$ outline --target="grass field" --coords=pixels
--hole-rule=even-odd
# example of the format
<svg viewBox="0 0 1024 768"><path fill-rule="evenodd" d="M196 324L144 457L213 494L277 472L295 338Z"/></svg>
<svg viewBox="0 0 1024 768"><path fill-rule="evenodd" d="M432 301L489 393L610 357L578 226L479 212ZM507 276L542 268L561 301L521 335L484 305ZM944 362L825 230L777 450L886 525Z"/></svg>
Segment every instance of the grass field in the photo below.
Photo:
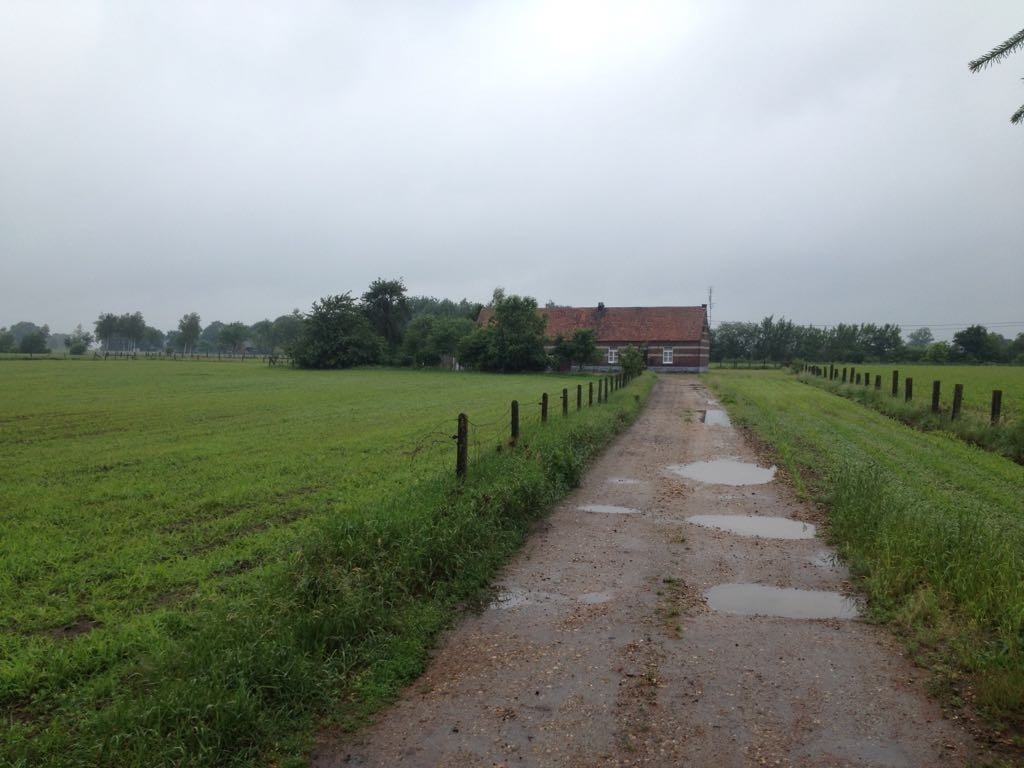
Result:
<svg viewBox="0 0 1024 768"><path fill-rule="evenodd" d="M804 380L838 394L854 399L904 422L929 431L943 431L1024 464L1024 366L935 366L892 364L864 364L855 366L857 373L869 375L871 382L870 386L852 384L829 380L808 374L803 375ZM999 424L994 429L990 423L992 391L1002 390L1002 406ZM955 384L963 385L962 417L955 422L950 419ZM940 414L931 413L932 381L940 381ZM905 379L913 378L913 401L905 402ZM892 373L898 371L899 394L894 398L891 393ZM881 375L881 390L874 389L875 377ZM848 365L838 365L840 370Z"/></svg>
<svg viewBox="0 0 1024 768"><path fill-rule="evenodd" d="M941 434L925 434L783 372L721 371L708 377L737 422L748 425L775 450L799 491L829 507L829 533L869 597L872 616L903 626L916 655L937 670L936 685L976 706L1006 733L1019 733L1024 720L1024 473L1024 467Z"/></svg>
<svg viewBox="0 0 1024 768"><path fill-rule="evenodd" d="M456 603L470 598L519 541L527 524L578 477L583 462L635 413L644 382L613 394L610 405L587 409L562 420L556 393L587 378L550 376L495 376L383 370L308 372L235 362L46 361L0 362L2 464L0 484L0 765L243 765L284 760L301 752L315 717L343 697L342 718L357 719L392 694L418 667L433 634L445 625ZM462 410L470 416L471 470L467 484L453 480L455 416ZM507 442L509 402L522 401L523 437L517 449L495 450ZM536 405L543 390L552 394L551 423L541 426Z"/></svg>

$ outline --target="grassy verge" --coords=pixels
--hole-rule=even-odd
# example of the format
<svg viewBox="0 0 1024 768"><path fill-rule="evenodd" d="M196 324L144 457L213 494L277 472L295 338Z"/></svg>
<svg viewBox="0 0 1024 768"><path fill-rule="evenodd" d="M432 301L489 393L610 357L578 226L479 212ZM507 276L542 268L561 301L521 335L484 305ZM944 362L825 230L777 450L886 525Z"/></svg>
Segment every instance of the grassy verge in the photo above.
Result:
<svg viewBox="0 0 1024 768"><path fill-rule="evenodd" d="M715 372L708 378L736 421L749 427L775 450L799 489L829 509L829 535L868 596L872 617L900 626L917 658L935 670L935 685L956 700L974 705L1005 740L1021 745L1019 734L1024 723L1024 523L1024 467L941 434L920 433L871 410L780 373Z"/></svg>
<svg viewBox="0 0 1024 768"><path fill-rule="evenodd" d="M18 558L16 542L7 542L13 567L4 574L0 623L0 763L14 766L301 765L315 724L325 721L356 725L421 670L430 644L461 606L475 599L536 519L578 481L588 460L635 417L652 383L649 376L612 395L609 404L525 424L518 447L505 445L503 415L466 407L483 423L471 427L472 459L467 482L451 478L453 414L476 386L494 401L496 388L524 384L509 377L443 377L382 371L327 374L139 361L119 368L143 380L148 398L138 398L139 384L110 378L110 367L75 365L75 378L56 386L45 370L26 364L20 404L23 410L0 423L17 463L6 473L4 523L33 554ZM424 445L407 445L415 418L439 397L444 403L444 471L405 469ZM53 618L71 616L84 604L96 622L77 631L75 622L50 630ZM356 434L373 431L373 443L339 439L335 420ZM561 378L534 377L529 390L561 388ZM374 399L346 400L347 391L366 387ZM38 466L61 446L69 450L51 467ZM163 408L174 408L174 426L164 425ZM190 390L174 376L201 377ZM74 403L49 411L66 393ZM76 481L77 493L68 497L62 487ZM70 534L90 547L61 541ZM125 455L119 443L138 441ZM404 396L384 398L392 387ZM184 420L189 437L176 431Z"/></svg>

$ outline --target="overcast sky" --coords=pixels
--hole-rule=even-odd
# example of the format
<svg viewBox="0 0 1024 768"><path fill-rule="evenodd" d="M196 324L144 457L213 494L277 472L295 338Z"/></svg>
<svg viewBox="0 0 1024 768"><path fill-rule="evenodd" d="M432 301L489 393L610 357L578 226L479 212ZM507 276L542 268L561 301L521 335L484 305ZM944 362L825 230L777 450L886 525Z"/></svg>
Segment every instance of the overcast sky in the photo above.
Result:
<svg viewBox="0 0 1024 768"><path fill-rule="evenodd" d="M1016 0L662 2L579 0L547 2L204 2L0 0L0 326L26 319L64 332L105 312L143 311L148 323L168 331L185 312L198 311L204 322L270 319L332 292L360 294L376 277L403 277L410 294L487 301L495 287L567 305L700 305L714 285L713 322L786 315L798 323L887 322L952 330L978 321L1011 337L1024 329L1024 126L1010 126L1009 117L1024 101L1024 52L973 76L966 63L1024 27L1024 6Z"/></svg>

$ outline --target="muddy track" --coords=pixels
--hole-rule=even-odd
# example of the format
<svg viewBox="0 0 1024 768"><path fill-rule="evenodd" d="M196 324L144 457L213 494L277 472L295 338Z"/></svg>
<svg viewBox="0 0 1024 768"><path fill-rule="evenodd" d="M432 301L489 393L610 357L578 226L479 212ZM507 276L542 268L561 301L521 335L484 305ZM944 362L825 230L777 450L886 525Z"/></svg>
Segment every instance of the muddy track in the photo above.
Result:
<svg viewBox="0 0 1024 768"><path fill-rule="evenodd" d="M705 591L722 584L749 584L850 594L846 575L818 538L773 539L740 535L686 521L695 515L733 515L788 518L813 523L813 512L796 501L781 480L738 486L688 480L670 467L726 457L757 464L758 456L736 428L701 421L710 396L695 377L662 377L644 413L587 474L581 487L540 525L500 579L494 604L448 633L426 671L375 724L345 742L325 737L309 760L315 768L342 766L901 766L971 765L983 757L969 735L924 694L924 679L883 629L842 618L801 619L729 613L709 607ZM739 610L776 611L772 604L757 595ZM795 592L797 611L816 606Z"/></svg>

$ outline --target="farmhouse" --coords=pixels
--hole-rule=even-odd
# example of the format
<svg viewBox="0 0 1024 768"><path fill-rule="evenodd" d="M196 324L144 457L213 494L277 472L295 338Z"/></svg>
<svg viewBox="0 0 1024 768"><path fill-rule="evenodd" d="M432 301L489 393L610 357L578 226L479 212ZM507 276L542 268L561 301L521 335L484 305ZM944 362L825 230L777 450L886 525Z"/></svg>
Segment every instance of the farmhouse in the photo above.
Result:
<svg viewBox="0 0 1024 768"><path fill-rule="evenodd" d="M592 364L586 367L596 370L614 370L618 368L618 354L623 347L634 346L644 352L648 368L661 372L704 372L708 370L710 344L707 305L666 307L607 307L600 302L596 307L586 308L566 307L540 308L537 312L547 317L545 333L550 343L558 334L570 339L576 330L589 328L595 332L598 354ZM490 320L494 310L484 307L477 322L484 324Z"/></svg>

